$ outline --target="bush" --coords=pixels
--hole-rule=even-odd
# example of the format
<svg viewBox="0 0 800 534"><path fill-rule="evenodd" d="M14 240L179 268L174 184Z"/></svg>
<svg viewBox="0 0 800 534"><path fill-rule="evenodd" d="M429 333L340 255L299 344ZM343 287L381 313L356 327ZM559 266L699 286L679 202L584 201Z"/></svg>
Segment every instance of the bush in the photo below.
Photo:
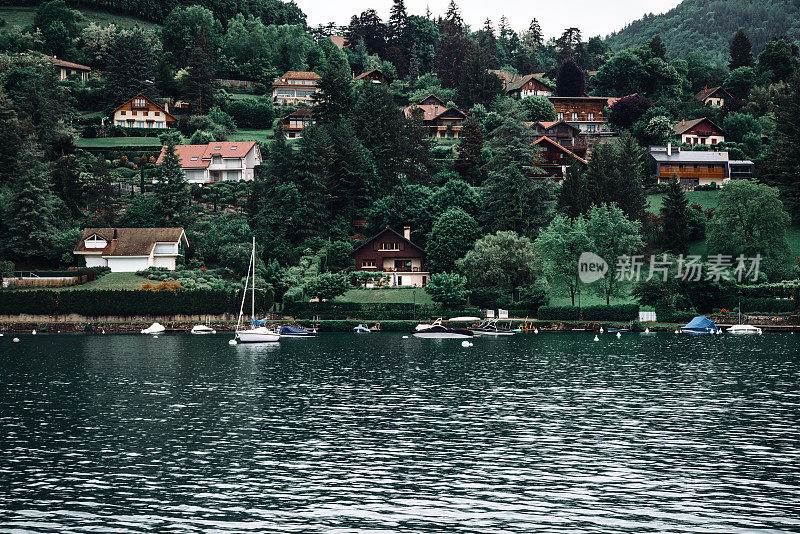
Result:
<svg viewBox="0 0 800 534"><path fill-rule="evenodd" d="M318 317L322 320L342 319L351 317L355 319L388 321L395 320L412 320L415 314L418 319L429 317L452 317L460 315L479 315L480 311L475 308L463 308L455 310L445 310L439 306L423 305L416 305L416 307L411 303L364 303L330 301L322 302L285 301L284 314L299 318L309 318Z"/></svg>
<svg viewBox="0 0 800 534"><path fill-rule="evenodd" d="M0 260L0 277L13 277L14 265L12 261L6 260Z"/></svg>
<svg viewBox="0 0 800 534"><path fill-rule="evenodd" d="M226 110L233 118L238 127L243 128L251 128L268 129L272 127L275 117L275 112L271 101L267 98L248 98L240 100L235 100L229 103Z"/></svg>
<svg viewBox="0 0 800 534"><path fill-rule="evenodd" d="M579 308L576 306L541 306L538 310L537 318L541 320L575 320L598 321L607 321L626 322L638 319L639 306L635 304L624 304L622 305L600 306L590 306Z"/></svg>
<svg viewBox="0 0 800 534"><path fill-rule="evenodd" d="M537 318L541 320L578 320L580 313L579 308L575 306L540 306L537 312Z"/></svg>

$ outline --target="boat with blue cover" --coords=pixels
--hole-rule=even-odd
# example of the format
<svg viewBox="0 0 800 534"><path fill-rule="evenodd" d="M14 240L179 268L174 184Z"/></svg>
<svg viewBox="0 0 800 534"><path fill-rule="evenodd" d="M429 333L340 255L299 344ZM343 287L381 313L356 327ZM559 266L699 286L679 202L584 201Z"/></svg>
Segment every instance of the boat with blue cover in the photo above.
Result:
<svg viewBox="0 0 800 534"><path fill-rule="evenodd" d="M719 328L710 320L704 316L697 316L683 327L679 329L681 333L687 333L697 335L711 335L719 333Z"/></svg>
<svg viewBox="0 0 800 534"><path fill-rule="evenodd" d="M283 338L301 338L316 337L316 330L309 330L302 328L285 325L278 328L278 334Z"/></svg>

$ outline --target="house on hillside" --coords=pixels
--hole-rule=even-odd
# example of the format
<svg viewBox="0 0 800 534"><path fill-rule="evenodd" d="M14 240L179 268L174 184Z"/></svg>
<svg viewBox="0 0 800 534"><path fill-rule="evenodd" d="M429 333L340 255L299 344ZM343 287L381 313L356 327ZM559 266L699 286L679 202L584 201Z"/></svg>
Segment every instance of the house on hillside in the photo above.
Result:
<svg viewBox="0 0 800 534"><path fill-rule="evenodd" d="M510 82L506 88L507 95L515 98L522 99L531 96L536 96L551 97L555 92L555 88L541 80L538 74L529 74L520 77Z"/></svg>
<svg viewBox="0 0 800 534"><path fill-rule="evenodd" d="M113 110L113 125L121 127L134 128L167 128L175 124L176 120L174 116L169 113L166 108L140 93L122 104Z"/></svg>
<svg viewBox="0 0 800 534"><path fill-rule="evenodd" d="M317 84L322 77L313 72L301 71L288 71L280 77L275 79L270 87L273 102L280 105L293 104L304 104L309 105L313 104L313 96L318 91Z"/></svg>
<svg viewBox="0 0 800 534"><path fill-rule="evenodd" d="M649 154L655 166L655 175L659 183L665 183L669 181L676 175L682 185L686 188L693 188L700 185L721 184L731 178L728 151L682 150L668 142L668 146L649 146ZM738 172L743 173L747 165L743 162L739 162Z"/></svg>
<svg viewBox="0 0 800 534"><path fill-rule="evenodd" d="M388 276L390 286L421 287L426 286L431 274L425 270L424 263L425 255L423 250L411 241L411 227L405 226L402 235L388 226L366 241L353 251L350 255L355 261L356 270L369 272L384 273Z"/></svg>
<svg viewBox="0 0 800 534"><path fill-rule="evenodd" d="M608 104L609 99L606 97L592 97L588 96L574 97L549 96L548 98L555 107L558 121L564 121L580 129L581 132L587 134L596 134L606 129L606 125L607 121L604 117L604 109Z"/></svg>
<svg viewBox="0 0 800 534"><path fill-rule="evenodd" d="M347 45L348 41L347 37L339 35L330 35L329 38L340 50L344 49Z"/></svg>
<svg viewBox="0 0 800 534"><path fill-rule="evenodd" d="M569 148L571 151L581 156L585 155L587 148L587 141L586 137L577 126L570 124L563 120L556 121L543 121L532 123L527 123L539 136L543 136L548 138L562 146Z"/></svg>
<svg viewBox="0 0 800 534"><path fill-rule="evenodd" d="M386 87L391 83L388 77L383 74L379 69L373 69L354 77L354 81L359 82L370 83L376 85L380 85Z"/></svg>
<svg viewBox="0 0 800 534"><path fill-rule="evenodd" d="M734 99L724 88L718 86L713 88L705 88L695 95L695 99L699 100L705 105L711 107L721 107L725 105L726 100Z"/></svg>
<svg viewBox="0 0 800 534"><path fill-rule="evenodd" d="M711 120L706 117L687 121L683 120L679 123L673 126L674 133L681 143L692 145L716 145L725 141L725 132Z"/></svg>
<svg viewBox="0 0 800 534"><path fill-rule="evenodd" d="M262 163L262 157L258 144L252 140L247 142L212 142L205 145L176 145L176 152L181 162L181 166L188 182L200 184L224 181L249 181L254 179L254 168ZM162 164L166 147L164 147L156 163Z"/></svg>
<svg viewBox="0 0 800 534"><path fill-rule="evenodd" d="M80 75L81 80L84 81L88 80L89 75L91 71L91 68L87 66L62 60L54 56L45 55L46 58L55 66L59 73L59 80L66 80L73 75Z"/></svg>
<svg viewBox="0 0 800 534"><path fill-rule="evenodd" d="M506 70L492 69L488 69L488 72L496 75L500 79L503 84L503 89L507 93L509 85L521 78L520 75Z"/></svg>
<svg viewBox="0 0 800 534"><path fill-rule="evenodd" d="M112 272L134 272L153 267L175 270L177 260L189 244L183 228L85 228L72 253L84 257L87 267L109 267Z"/></svg>
<svg viewBox="0 0 800 534"><path fill-rule="evenodd" d="M576 161L587 165L587 160L547 136L542 136L533 143L542 150L535 165L546 173L534 175L534 178L544 178L549 177L558 180L564 178L568 166Z"/></svg>
<svg viewBox="0 0 800 534"><path fill-rule="evenodd" d="M302 130L308 126L314 124L314 121L312 111L308 108L302 107L280 119L279 123L285 134L288 139L298 139L302 138Z"/></svg>
<svg viewBox="0 0 800 534"><path fill-rule="evenodd" d="M439 98L432 94L416 104L406 107L404 111L405 116L410 119L419 119L428 129L428 136L438 138L459 138L462 126L467 117L467 113L463 110L453 107L449 107Z"/></svg>

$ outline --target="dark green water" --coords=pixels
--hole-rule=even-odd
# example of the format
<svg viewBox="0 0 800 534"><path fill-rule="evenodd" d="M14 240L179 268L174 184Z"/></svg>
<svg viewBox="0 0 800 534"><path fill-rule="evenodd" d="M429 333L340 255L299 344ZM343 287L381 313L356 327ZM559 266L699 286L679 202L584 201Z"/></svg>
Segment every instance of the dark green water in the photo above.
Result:
<svg viewBox="0 0 800 534"><path fill-rule="evenodd" d="M757 532L800 531L800 335L691 337L671 334L606 336L593 344L593 334L520 335L507 339L478 339L472 348L462 348L459 341L405 339L393 334L329 334L314 340L288 340L277 346L228 346L229 336L23 336L19 345L0 337L0 531L45 532L622 532Z"/></svg>

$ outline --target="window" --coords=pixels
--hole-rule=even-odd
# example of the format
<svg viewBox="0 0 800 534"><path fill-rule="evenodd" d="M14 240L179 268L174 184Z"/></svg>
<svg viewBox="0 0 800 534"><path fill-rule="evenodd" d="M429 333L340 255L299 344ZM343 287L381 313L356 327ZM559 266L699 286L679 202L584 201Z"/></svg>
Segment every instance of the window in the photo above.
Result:
<svg viewBox="0 0 800 534"><path fill-rule="evenodd" d="M572 120L577 120L578 118L578 114L576 112L572 112L571 117L572 115Z"/></svg>
<svg viewBox="0 0 800 534"><path fill-rule="evenodd" d="M597 128L595 124L590 124L588 125L587 126L587 132L594 133L597 131Z"/></svg>
<svg viewBox="0 0 800 534"><path fill-rule="evenodd" d="M160 112L156 111L154 113L155 116L159 116L160 114Z"/></svg>
<svg viewBox="0 0 800 534"><path fill-rule="evenodd" d="M594 120L594 113L588 113L588 120L590 121Z"/></svg>
<svg viewBox="0 0 800 534"><path fill-rule="evenodd" d="M198 160L198 156L192 156L190 159L190 161L196 161Z"/></svg>
<svg viewBox="0 0 800 534"><path fill-rule="evenodd" d="M136 113L138 112L134 111L133 110L132 115L136 116L138 114Z"/></svg>
<svg viewBox="0 0 800 534"><path fill-rule="evenodd" d="M412 263L411 260L394 260L394 269L400 271L411 271L412 267Z"/></svg>
<svg viewBox="0 0 800 534"><path fill-rule="evenodd" d="M563 120L564 116L564 114L562 113L558 113L557 115L557 119L559 120Z"/></svg>
<svg viewBox="0 0 800 534"><path fill-rule="evenodd" d="M137 107L146 107L146 102L144 98L135 98L134 101L134 106Z"/></svg>
<svg viewBox="0 0 800 534"><path fill-rule="evenodd" d="M123 110L119 113L122 115L126 115L126 111L124 110Z"/></svg>
<svg viewBox="0 0 800 534"><path fill-rule="evenodd" d="M232 150L236 150L238 147L238 145L233 145L229 148Z"/></svg>
<svg viewBox="0 0 800 534"><path fill-rule="evenodd" d="M379 245L379 251L395 251L400 250L399 243L395 242L384 242Z"/></svg>
<svg viewBox="0 0 800 534"><path fill-rule="evenodd" d="M376 260L374 259L365 259L363 260L362 261L362 268L375 268L376 266Z"/></svg>

